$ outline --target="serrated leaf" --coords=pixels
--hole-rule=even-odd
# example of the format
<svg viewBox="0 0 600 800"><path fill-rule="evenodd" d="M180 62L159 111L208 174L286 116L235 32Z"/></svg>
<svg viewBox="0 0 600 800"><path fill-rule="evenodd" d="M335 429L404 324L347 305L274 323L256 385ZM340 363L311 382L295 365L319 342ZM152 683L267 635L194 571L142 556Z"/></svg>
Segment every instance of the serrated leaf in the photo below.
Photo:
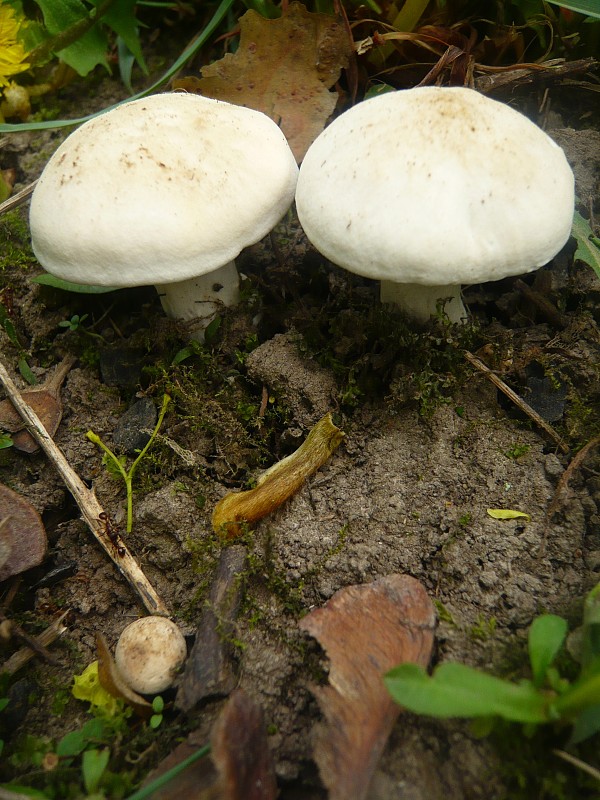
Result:
<svg viewBox="0 0 600 800"><path fill-rule="evenodd" d="M528 637L528 644L529 656L533 675L534 685L539 688L544 682L547 671L563 644L567 631L567 620L555 615L547 614L535 618L530 627Z"/></svg>
<svg viewBox="0 0 600 800"><path fill-rule="evenodd" d="M58 56L81 76L86 76L97 64L109 69L106 54L108 45L106 36L100 28L96 25L69 46L57 52ZM54 0L36 0L43 14L45 26L51 35L58 35L75 24L89 18L89 12L86 6L79 0L62 0L58 2Z"/></svg>
<svg viewBox="0 0 600 800"><path fill-rule="evenodd" d="M529 514L517 510L507 509L487 509L487 514L491 517L498 520L504 520L522 518L529 522L531 518Z"/></svg>
<svg viewBox="0 0 600 800"><path fill-rule="evenodd" d="M99 294L106 293L118 290L121 287L114 287L87 285L79 284L63 280L47 273L44 273L31 279L35 283L60 289L66 291L83 294Z"/></svg>
<svg viewBox="0 0 600 800"><path fill-rule="evenodd" d="M442 718L499 716L508 720L525 723L542 723L547 721L546 701L543 695L529 682L518 684L503 680L459 663L445 663L438 667L431 677L418 665L405 663L391 670L383 679L395 702L413 712Z"/></svg>
<svg viewBox="0 0 600 800"><path fill-rule="evenodd" d="M594 241L592 241L593 233L589 223L577 210L574 215L572 233L577 242L577 248L573 258L582 261L592 268L596 274L600 279L600 249Z"/></svg>

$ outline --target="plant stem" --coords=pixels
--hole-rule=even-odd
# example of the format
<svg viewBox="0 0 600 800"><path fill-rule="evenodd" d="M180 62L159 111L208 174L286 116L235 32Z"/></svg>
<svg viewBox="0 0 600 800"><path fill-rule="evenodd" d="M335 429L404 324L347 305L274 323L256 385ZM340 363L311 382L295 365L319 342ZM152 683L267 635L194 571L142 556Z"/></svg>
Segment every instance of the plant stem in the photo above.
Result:
<svg viewBox="0 0 600 800"><path fill-rule="evenodd" d="M127 515L126 532L131 534L133 519L132 503L133 497L132 483L134 473L141 460L145 455L155 438L162 424L169 403L171 398L168 394L164 394L163 400L157 423L147 443L138 455L127 472L118 457L104 443L97 434L92 431L86 432L86 437L92 442L101 448L111 460L121 475L126 487L127 509Z"/></svg>

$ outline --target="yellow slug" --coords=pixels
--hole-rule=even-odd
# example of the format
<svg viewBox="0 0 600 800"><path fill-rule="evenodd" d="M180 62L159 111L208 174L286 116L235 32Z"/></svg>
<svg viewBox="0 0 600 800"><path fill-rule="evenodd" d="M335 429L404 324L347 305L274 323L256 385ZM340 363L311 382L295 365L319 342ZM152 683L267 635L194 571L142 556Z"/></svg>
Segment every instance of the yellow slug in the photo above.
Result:
<svg viewBox="0 0 600 800"><path fill-rule="evenodd" d="M213 512L212 521L215 532L226 532L230 538L240 535L242 523L252 524L276 509L299 490L305 480L322 466L337 448L346 434L335 426L329 412L312 428L303 444L294 452L271 467L260 477L255 487L250 490L228 494L217 503Z"/></svg>

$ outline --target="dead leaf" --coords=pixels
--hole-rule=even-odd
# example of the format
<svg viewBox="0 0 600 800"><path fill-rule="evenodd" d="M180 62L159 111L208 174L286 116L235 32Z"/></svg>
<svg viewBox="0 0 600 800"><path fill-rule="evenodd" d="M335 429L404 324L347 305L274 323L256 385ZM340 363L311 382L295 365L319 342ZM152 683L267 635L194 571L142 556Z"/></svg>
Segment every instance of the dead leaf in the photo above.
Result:
<svg viewBox="0 0 600 800"><path fill-rule="evenodd" d="M323 782L329 791L329 800L362 800L367 797L372 776L400 709L392 700L382 680L384 674L399 663L410 662L426 666L430 660L434 636L435 614L432 603L422 585L410 576L395 574L370 583L342 588L322 607L314 610L300 621L299 625L318 640L330 659L329 686L316 686L313 691L326 720L315 729L313 751Z"/></svg>
<svg viewBox="0 0 600 800"><path fill-rule="evenodd" d="M261 707L242 690L237 688L232 694L214 726L211 737L211 757L218 771L220 791L217 796L223 800L275 800L278 793L276 779L268 745L265 723Z"/></svg>
<svg viewBox="0 0 600 800"><path fill-rule="evenodd" d="M173 87L262 111L281 127L296 158L300 162L309 146L323 129L337 102L337 93L329 91L339 78L342 69L348 64L352 51L352 45L341 19L325 14L308 12L302 3L292 2L279 19L266 19L250 9L240 19L240 43L237 51L202 69L202 78L185 78L173 83Z"/></svg>
<svg viewBox="0 0 600 800"><path fill-rule="evenodd" d="M41 517L31 504L23 497L0 483L0 581L25 571L40 564L45 558L47 547L47 536Z"/></svg>
<svg viewBox="0 0 600 800"><path fill-rule="evenodd" d="M62 417L62 404L60 398L60 389L65 378L75 362L75 357L67 356L58 366L52 376L41 386L21 392L21 396L39 417L51 437L56 433ZM24 421L9 399L0 402L0 429L12 433L11 438L16 449L30 454L35 452L39 449L39 445L32 435L26 430Z"/></svg>
<svg viewBox="0 0 600 800"><path fill-rule="evenodd" d="M132 706L136 714L144 719L152 715L152 705L143 697L130 688L123 678L111 654L106 640L102 634L96 633L96 642L98 661L98 675L100 684L109 694L118 699L122 699Z"/></svg>

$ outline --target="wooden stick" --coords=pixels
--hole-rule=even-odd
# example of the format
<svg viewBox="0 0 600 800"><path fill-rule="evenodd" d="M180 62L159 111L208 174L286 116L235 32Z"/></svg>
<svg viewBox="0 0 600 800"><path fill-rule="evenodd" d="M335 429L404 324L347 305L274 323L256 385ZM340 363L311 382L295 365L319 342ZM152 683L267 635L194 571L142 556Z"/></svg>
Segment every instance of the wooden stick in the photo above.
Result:
<svg viewBox="0 0 600 800"><path fill-rule="evenodd" d="M43 650L67 631L67 627L62 623L70 612L70 610L66 610L60 617L55 620L41 633L37 636L35 640L37 647ZM0 671L7 672L12 675L27 663L36 653L34 647L26 646L17 651L8 659L3 664Z"/></svg>
<svg viewBox="0 0 600 800"><path fill-rule="evenodd" d="M570 449L568 445L550 425L528 404L518 395L478 358L468 351L464 351L464 357L475 367L479 370L524 413L532 419L538 426L544 430L547 434L559 447L564 453L568 453Z"/></svg>
<svg viewBox="0 0 600 800"><path fill-rule="evenodd" d="M119 535L111 529L108 516L98 501L93 490L88 489L68 463L62 452L55 443L42 424L39 418L22 397L1 361L0 364L0 379L11 401L25 421L28 429L54 465L79 507L85 521L96 539L138 595L146 609L152 614L169 616L169 612Z"/></svg>
<svg viewBox="0 0 600 800"><path fill-rule="evenodd" d="M31 183L23 189L9 198L7 200L0 204L0 215L9 211L23 204L29 197L32 193L37 183L37 180Z"/></svg>

